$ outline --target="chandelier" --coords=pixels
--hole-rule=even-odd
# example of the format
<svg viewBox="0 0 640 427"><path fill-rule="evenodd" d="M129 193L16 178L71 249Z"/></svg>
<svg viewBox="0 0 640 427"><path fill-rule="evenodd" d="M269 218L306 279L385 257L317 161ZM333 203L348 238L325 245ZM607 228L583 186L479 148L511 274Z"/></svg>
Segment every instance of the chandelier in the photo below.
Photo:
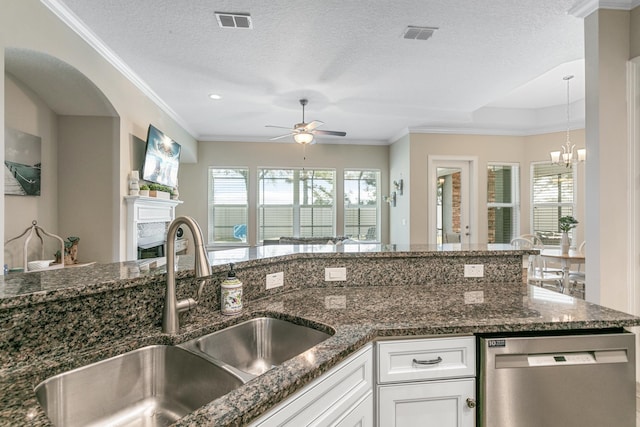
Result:
<svg viewBox="0 0 640 427"><path fill-rule="evenodd" d="M552 151L550 154L552 164L563 165L568 168L572 167L573 163L585 161L586 155L586 151L584 148L575 150L575 144L572 144L570 140L570 80L574 78L574 75L569 75L562 78L567 82L567 98L566 113L567 119L566 140L565 144L561 146L561 151Z"/></svg>

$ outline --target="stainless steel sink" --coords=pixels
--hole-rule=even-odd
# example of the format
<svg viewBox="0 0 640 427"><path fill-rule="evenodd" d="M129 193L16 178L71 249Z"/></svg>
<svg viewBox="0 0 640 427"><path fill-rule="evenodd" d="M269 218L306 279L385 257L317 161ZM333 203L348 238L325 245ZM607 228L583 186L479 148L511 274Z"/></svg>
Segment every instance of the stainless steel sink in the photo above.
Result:
<svg viewBox="0 0 640 427"><path fill-rule="evenodd" d="M52 377L39 384L35 390L37 398L52 423L57 426L93 426L98 425L121 426L166 426L196 409L242 385L241 381L225 370L179 347L158 345L146 347Z"/></svg>
<svg viewBox="0 0 640 427"><path fill-rule="evenodd" d="M223 366L235 368L231 370L242 376L245 381L262 374L272 368L302 353L332 336L329 333L283 320L265 317L252 319L185 343L180 346L201 355ZM237 373L236 369L248 374Z"/></svg>

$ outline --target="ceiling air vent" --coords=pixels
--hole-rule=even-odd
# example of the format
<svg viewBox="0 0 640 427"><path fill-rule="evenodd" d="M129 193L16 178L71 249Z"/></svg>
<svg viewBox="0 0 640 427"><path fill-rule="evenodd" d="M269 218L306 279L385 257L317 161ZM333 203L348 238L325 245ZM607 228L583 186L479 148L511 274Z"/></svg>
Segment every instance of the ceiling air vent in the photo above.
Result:
<svg viewBox="0 0 640 427"><path fill-rule="evenodd" d="M418 40L425 40L429 39L438 28L436 27L427 27L409 26L404 30L403 38L407 39Z"/></svg>
<svg viewBox="0 0 640 427"><path fill-rule="evenodd" d="M248 29L252 29L252 21L250 15L247 13L233 13L215 12L216 17L220 27L223 28L233 28Z"/></svg>

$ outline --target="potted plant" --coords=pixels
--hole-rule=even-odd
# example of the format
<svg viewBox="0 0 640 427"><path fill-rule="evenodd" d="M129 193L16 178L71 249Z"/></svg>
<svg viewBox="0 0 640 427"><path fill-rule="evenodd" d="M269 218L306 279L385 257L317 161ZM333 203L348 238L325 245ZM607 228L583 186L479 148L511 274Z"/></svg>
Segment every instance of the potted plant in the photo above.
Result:
<svg viewBox="0 0 640 427"><path fill-rule="evenodd" d="M564 216L559 219L559 228L562 233L561 244L562 254L568 254L570 244L569 233L572 229L576 227L579 222L572 216Z"/></svg>
<svg viewBox="0 0 640 427"><path fill-rule="evenodd" d="M164 199L168 199L170 198L171 190L169 187L163 185L157 184L150 184L149 187L150 191L149 194L152 198L153 197Z"/></svg>
<svg viewBox="0 0 640 427"><path fill-rule="evenodd" d="M149 195L150 189L148 185L144 184L140 186L139 194L142 196L148 197Z"/></svg>

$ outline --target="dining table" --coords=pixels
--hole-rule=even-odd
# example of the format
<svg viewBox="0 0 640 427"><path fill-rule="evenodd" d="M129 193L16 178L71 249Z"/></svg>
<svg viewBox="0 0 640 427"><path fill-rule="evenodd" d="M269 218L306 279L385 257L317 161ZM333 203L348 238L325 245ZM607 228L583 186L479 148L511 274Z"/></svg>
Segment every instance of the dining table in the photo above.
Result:
<svg viewBox="0 0 640 427"><path fill-rule="evenodd" d="M562 253L562 249L556 249L546 248L541 250L540 255L545 261L559 263L562 271L562 292L566 294L570 293L569 284L570 286L569 276L571 265L580 264L580 265L585 263L585 255L577 250L571 249L566 253Z"/></svg>

